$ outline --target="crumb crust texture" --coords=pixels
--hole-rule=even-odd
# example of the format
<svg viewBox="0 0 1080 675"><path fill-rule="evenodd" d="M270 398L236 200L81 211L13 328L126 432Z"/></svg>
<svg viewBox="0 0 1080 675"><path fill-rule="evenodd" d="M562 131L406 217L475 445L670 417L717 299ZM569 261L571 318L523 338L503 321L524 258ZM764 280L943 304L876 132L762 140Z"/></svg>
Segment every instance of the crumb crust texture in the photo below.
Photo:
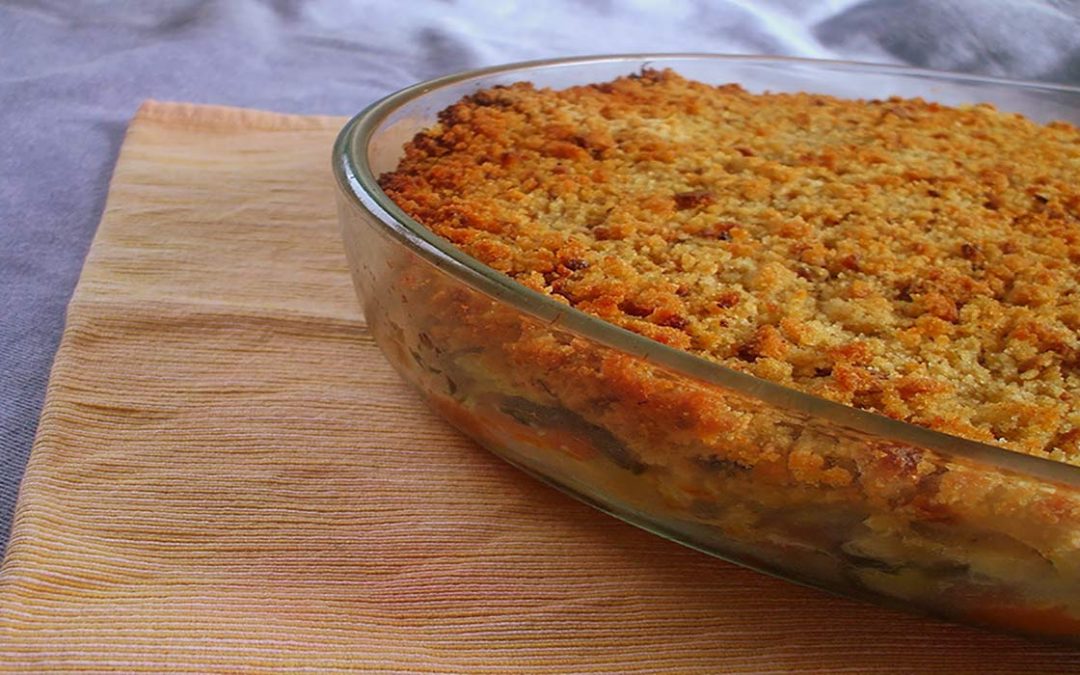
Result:
<svg viewBox="0 0 1080 675"><path fill-rule="evenodd" d="M438 123L411 140L397 170L380 177L381 186L409 215L468 254L534 290L624 328L732 368L825 398L940 431L1080 466L1080 130L1066 123L1040 124L986 105L949 107L918 99L852 100L802 93L749 93L737 85L708 86L667 71L645 71L635 76L557 91L522 83L477 92L442 112Z"/></svg>

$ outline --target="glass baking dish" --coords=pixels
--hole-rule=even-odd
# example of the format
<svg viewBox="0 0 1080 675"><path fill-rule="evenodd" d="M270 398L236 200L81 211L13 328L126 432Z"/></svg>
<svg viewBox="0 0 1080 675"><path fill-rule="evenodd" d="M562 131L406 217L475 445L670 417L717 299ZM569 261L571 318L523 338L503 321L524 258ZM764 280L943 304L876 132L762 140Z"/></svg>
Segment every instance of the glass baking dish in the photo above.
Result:
<svg viewBox="0 0 1080 675"><path fill-rule="evenodd" d="M802 91L856 98L917 96L951 105L984 102L1040 120L1080 121L1080 89L886 66L780 58L703 55L629 55L544 61L479 70L418 84L388 97L361 112L342 130L333 154L341 226L353 277L370 328L386 357L441 415L492 451L526 471L625 521L730 561L822 589L968 622L1080 643L1080 468L954 437L825 400L732 370L616 327L523 287L466 255L409 218L378 188L377 176L396 167L404 143L435 122L439 111L476 90L525 80L552 88L606 81L647 68L667 68L708 83L737 82L752 91Z"/></svg>

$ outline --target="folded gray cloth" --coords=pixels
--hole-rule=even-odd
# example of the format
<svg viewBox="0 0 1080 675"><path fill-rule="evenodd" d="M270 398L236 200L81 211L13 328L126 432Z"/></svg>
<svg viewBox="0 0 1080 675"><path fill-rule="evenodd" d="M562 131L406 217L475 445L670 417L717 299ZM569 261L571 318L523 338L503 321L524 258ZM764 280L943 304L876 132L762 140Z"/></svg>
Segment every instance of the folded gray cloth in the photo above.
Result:
<svg viewBox="0 0 1080 675"><path fill-rule="evenodd" d="M385 2L330 0L174 0L124 4L110 0L0 0L0 399L0 549L6 540L17 487L29 452L52 358L62 329L65 308L103 207L109 175L129 117L143 98L219 103L304 113L351 114L378 97L418 80L462 69L518 60L586 53L693 51L777 54L909 63L935 68L1080 82L1080 6L1073 0L846 0L610 1L493 3L476 0Z"/></svg>

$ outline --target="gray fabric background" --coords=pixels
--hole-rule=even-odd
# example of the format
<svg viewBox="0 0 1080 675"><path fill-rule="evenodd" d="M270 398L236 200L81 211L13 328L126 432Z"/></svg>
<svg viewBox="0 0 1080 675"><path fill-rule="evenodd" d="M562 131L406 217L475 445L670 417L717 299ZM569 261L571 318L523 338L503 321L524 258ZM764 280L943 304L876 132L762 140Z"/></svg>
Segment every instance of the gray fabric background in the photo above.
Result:
<svg viewBox="0 0 1080 675"><path fill-rule="evenodd" d="M114 0L0 0L0 551L6 541L18 484L29 452L53 355L63 327L65 308L102 210L109 178L127 121L143 99L186 100L303 113L352 114L378 97L415 81L458 70L516 60L589 53L685 51L780 54L908 63L927 67L1080 83L1080 0L779 0L530 2L306 0L169 0L137 2Z"/></svg>

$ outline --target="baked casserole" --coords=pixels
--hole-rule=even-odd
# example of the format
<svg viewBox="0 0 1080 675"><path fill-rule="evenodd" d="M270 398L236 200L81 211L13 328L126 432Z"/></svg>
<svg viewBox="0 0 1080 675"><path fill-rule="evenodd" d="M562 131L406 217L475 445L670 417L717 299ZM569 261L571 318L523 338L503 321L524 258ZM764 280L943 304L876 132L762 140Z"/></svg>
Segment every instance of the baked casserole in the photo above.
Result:
<svg viewBox="0 0 1080 675"><path fill-rule="evenodd" d="M549 299L718 365L804 393L955 437L1080 467L1080 130L1064 121L1042 124L988 105L947 106L915 98L848 99L807 93L751 93L736 84L707 85L666 70L646 70L607 82L552 90L523 82L478 90L450 106L407 143L397 169L382 174L378 185L406 214L474 259ZM489 299L413 269L395 276L393 291L404 305L424 308L394 340L439 411L487 444L516 444L564 456L566 467L637 504L658 501L667 515L721 532L743 559L773 569L763 556L788 556L813 583L912 603L972 620L1076 639L1080 632L1080 500L1075 491L864 434L658 371L627 355L602 351L579 336L511 315Z"/></svg>

